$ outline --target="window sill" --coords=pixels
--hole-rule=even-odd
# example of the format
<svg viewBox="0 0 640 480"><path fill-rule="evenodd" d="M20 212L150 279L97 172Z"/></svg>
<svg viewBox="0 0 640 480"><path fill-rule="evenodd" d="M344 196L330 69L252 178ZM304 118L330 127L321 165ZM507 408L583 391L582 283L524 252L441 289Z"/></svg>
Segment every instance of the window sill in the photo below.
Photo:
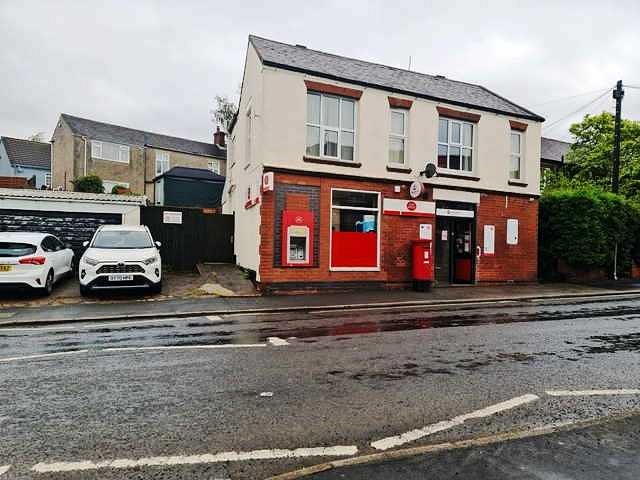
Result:
<svg viewBox="0 0 640 480"><path fill-rule="evenodd" d="M379 272L382 270L378 267L330 267L329 271L336 272Z"/></svg>
<svg viewBox="0 0 640 480"><path fill-rule="evenodd" d="M357 162L352 161L336 160L318 157L303 156L303 161L309 163L314 163L332 165L348 167L353 168L360 168L362 164Z"/></svg>
<svg viewBox="0 0 640 480"><path fill-rule="evenodd" d="M463 179L471 181L479 181L480 177L462 173L456 173L449 171L445 172L437 172L436 179L437 177L450 178L454 178Z"/></svg>
<svg viewBox="0 0 640 480"><path fill-rule="evenodd" d="M386 170L390 172L401 173L407 173L407 174L412 172L412 170L413 169L405 167L397 166L386 165Z"/></svg>
<svg viewBox="0 0 640 480"><path fill-rule="evenodd" d="M510 185L523 187L527 187L528 185L528 183L518 180L508 180L508 184Z"/></svg>

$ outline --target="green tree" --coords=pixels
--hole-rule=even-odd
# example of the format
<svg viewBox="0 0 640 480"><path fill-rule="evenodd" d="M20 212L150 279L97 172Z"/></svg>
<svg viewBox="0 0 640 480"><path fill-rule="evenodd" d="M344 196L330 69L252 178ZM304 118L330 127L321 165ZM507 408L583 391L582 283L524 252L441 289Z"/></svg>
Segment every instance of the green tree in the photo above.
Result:
<svg viewBox="0 0 640 480"><path fill-rule="evenodd" d="M216 108L212 112L215 121L227 131L234 117L237 110L235 103L225 96L215 96Z"/></svg>
<svg viewBox="0 0 640 480"><path fill-rule="evenodd" d="M579 182L594 185L608 191L611 187L611 176L613 161L614 117L610 112L603 112L597 115L586 115L582 121L571 126L570 131L576 140L567 155L565 166L565 175ZM623 119L621 127L620 186L620 193L628 198L640 198L640 122Z"/></svg>
<svg viewBox="0 0 640 480"><path fill-rule="evenodd" d="M74 186L74 191L78 192L97 193L104 193L104 189L103 182L101 178L95 175L86 175L88 176L79 177L72 182Z"/></svg>

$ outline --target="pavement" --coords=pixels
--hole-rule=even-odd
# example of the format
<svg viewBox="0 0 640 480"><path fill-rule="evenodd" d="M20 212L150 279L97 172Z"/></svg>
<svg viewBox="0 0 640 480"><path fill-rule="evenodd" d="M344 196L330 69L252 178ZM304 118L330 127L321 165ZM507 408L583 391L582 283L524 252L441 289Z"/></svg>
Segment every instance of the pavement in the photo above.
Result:
<svg viewBox="0 0 640 480"><path fill-rule="evenodd" d="M220 315L5 327L0 330L0 479L175 479L190 478L247 480L273 477L322 463L481 438L561 424L566 426L622 415L636 415L640 408L640 381L637 374L640 345L640 298L611 297L587 299L545 299L508 303L486 303L465 309L416 307L349 310L320 310ZM571 475L541 475L536 478L582 478L576 457ZM617 440L622 434L609 437L618 452L635 445ZM625 457L613 455L610 469L613 473ZM601 466L606 459L593 456L591 461ZM515 463L512 478L523 478ZM386 478L413 478L390 473Z"/></svg>
<svg viewBox="0 0 640 480"><path fill-rule="evenodd" d="M27 307L5 307L0 309L0 326L27 324L42 325L52 323L80 321L103 321L126 318L133 319L242 313L300 311L331 309L338 310L380 306L446 306L476 302L523 301L535 299L572 298L617 295L623 296L640 294L640 284L633 282L620 282L600 285L584 285L561 283L555 284L521 284L490 286L468 286L435 288L428 292L417 292L406 290L385 291L381 290L303 295L277 296L189 297L182 298L144 297L137 300L110 293L101 296L98 301L91 300L81 303Z"/></svg>
<svg viewBox="0 0 640 480"><path fill-rule="evenodd" d="M545 435L536 435L525 438L495 442L490 438L485 439L488 445L479 444L458 448L452 445L444 445L440 451L419 455L412 455L406 458L340 468L309 476L309 480L385 480L392 479L415 480L449 480L453 478L460 480L528 480L551 479L610 480L637 479L640 472L640 458L637 453L640 449L640 414L624 418L603 422L589 427L563 430Z"/></svg>

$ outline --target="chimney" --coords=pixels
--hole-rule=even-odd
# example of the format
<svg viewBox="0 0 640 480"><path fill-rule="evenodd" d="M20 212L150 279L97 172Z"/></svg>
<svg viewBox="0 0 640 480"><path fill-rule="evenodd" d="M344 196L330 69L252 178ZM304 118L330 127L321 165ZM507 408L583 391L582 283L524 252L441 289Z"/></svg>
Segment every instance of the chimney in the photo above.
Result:
<svg viewBox="0 0 640 480"><path fill-rule="evenodd" d="M220 147L224 148L226 147L225 138L225 132L224 132L220 130L220 129L218 125L216 131L214 134L214 144Z"/></svg>

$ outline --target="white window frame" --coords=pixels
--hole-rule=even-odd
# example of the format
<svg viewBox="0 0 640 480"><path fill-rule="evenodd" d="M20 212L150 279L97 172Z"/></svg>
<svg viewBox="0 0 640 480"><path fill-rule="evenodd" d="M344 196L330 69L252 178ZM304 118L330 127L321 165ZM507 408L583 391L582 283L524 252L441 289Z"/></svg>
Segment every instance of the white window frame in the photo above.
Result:
<svg viewBox="0 0 640 480"><path fill-rule="evenodd" d="M221 169L220 160L216 159L209 159L207 163L207 169L212 172L218 175L221 175ZM216 168L212 168L213 166L214 165L218 166Z"/></svg>
<svg viewBox="0 0 640 480"><path fill-rule="evenodd" d="M130 164L130 147L126 145L119 144L111 142L107 142L91 140L91 158L120 163ZM103 156L103 144L115 145L114 146L118 147L118 159L107 158ZM126 161L121 158L123 153L127 152L126 153Z"/></svg>
<svg viewBox="0 0 640 480"><path fill-rule="evenodd" d="M524 164L523 160L524 156L523 152L524 144L524 136L522 132L515 130L511 130L509 138L509 151L510 151L508 167L508 177L509 181L516 181L514 182L522 181L524 177L524 172L523 168ZM518 157L519 163L519 176L515 178L511 176L511 157ZM511 142L512 135L517 135L519 138L519 147L520 151L517 153L513 152L512 147L512 140Z"/></svg>
<svg viewBox="0 0 640 480"><path fill-rule="evenodd" d="M170 169L170 153L166 151L156 150L155 153L155 176L158 176L164 173ZM162 164L166 163L166 168L159 169L158 167L162 162ZM161 159L160 157L166 157Z"/></svg>
<svg viewBox="0 0 640 480"><path fill-rule="evenodd" d="M307 153L306 136L306 127L305 130L305 156L316 158L320 158L351 163L356 162L357 156L357 111L358 103L356 99L323 93L319 92L309 91L305 100L311 95L315 95L320 97L320 124L307 121L305 126L319 128L320 132L319 143L319 156L311 155ZM323 125L323 98L334 98L338 100L338 127L335 127ZM332 132L336 132L338 141L337 146L337 156L324 155L324 138L327 131ZM353 133L353 159L341 159L342 137L342 132ZM353 103L354 108L353 115L353 129L342 127L342 101Z"/></svg>
<svg viewBox="0 0 640 480"><path fill-rule="evenodd" d="M371 271L373 272L380 271L381 247L381 205L382 197L381 192L340 188L331 188L330 192L329 219L329 271ZM377 263L376 267L332 267L332 224L333 216L332 214L334 209L339 209L375 212L377 213ZM373 194L377 195L378 201L377 208L363 207L337 206L333 206L333 192L335 191L362 193Z"/></svg>
<svg viewBox="0 0 640 480"><path fill-rule="evenodd" d="M409 111L405 109L391 108L389 116L389 148L391 139L398 139L404 141L403 158L403 163L394 163L390 161L390 148L388 149L387 162L389 166L406 166L407 164L408 140L408 115ZM394 113L402 114L403 118L403 135L396 134L391 131L392 118Z"/></svg>
<svg viewBox="0 0 640 480"><path fill-rule="evenodd" d="M439 146L447 146L447 168L437 166L439 171L452 174L473 176L477 168L477 159L475 155L477 130L477 124L471 122L449 118L444 116L438 116L438 123L436 143L436 165L438 165ZM470 149L471 151L472 170L454 169L449 168L449 149L451 146L460 148L460 164L462 167L462 152L463 148ZM441 142L439 136L439 128L440 120L445 120L448 122L447 143ZM465 124L471 126L471 146L463 146L463 130ZM452 131L451 124L460 124L460 143L451 143Z"/></svg>
<svg viewBox="0 0 640 480"><path fill-rule="evenodd" d="M44 185L48 187L49 188L51 188L52 180L52 174L50 173L45 173L44 180Z"/></svg>
<svg viewBox="0 0 640 480"><path fill-rule="evenodd" d="M126 188L130 188L130 184L127 182L122 182L114 180L105 180L107 179L103 180L104 193L109 194L111 194L111 190L112 190L114 186L122 186ZM107 183L111 185L111 188L106 188Z"/></svg>

